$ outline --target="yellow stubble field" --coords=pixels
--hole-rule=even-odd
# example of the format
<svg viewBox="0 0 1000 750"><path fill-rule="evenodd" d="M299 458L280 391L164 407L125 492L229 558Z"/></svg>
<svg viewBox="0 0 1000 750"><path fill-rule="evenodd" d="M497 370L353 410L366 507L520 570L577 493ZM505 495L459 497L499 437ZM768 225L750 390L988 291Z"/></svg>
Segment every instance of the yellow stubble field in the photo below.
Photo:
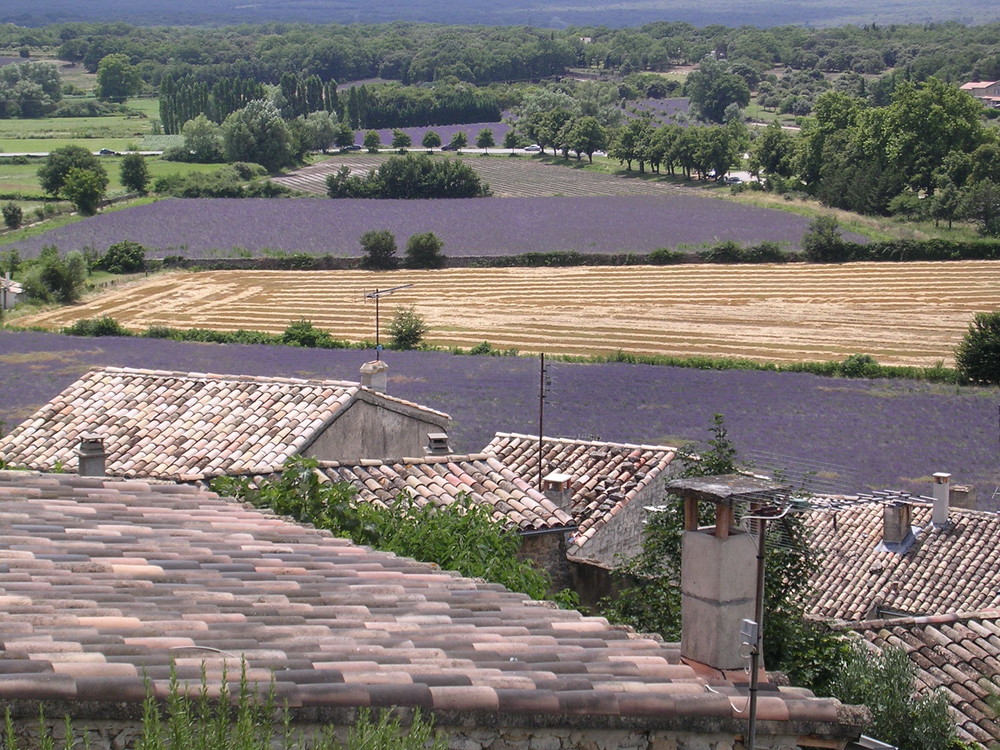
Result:
<svg viewBox="0 0 1000 750"><path fill-rule="evenodd" d="M180 328L247 329L278 332L301 317L341 339L374 341L375 305L363 297L367 291L413 284L380 301L383 336L396 307L412 305L428 324L427 344L469 348L485 340L497 348L570 355L598 355L624 351L640 355L729 356L776 362L837 360L854 353L872 354L880 363L930 366L942 361L948 364L974 313L1000 308L1000 262L974 261L941 263L862 263L826 266L805 264L724 266L695 264L668 266L482 269L376 272L352 271L211 271L162 274L91 298L82 304L20 318L16 324L58 329L80 319L109 315L134 331L156 324Z"/></svg>

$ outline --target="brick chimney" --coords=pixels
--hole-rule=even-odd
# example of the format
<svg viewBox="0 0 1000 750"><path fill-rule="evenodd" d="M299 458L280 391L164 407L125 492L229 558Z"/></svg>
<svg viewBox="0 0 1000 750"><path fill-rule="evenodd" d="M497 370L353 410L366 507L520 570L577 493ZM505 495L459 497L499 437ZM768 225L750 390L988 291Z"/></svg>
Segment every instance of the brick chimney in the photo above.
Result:
<svg viewBox="0 0 1000 750"><path fill-rule="evenodd" d="M387 393L387 378L388 364L381 360L375 360L364 363L360 369L360 384L376 392L383 393Z"/></svg>
<svg viewBox="0 0 1000 750"><path fill-rule="evenodd" d="M83 476L102 477L106 475L106 454L102 437L97 434L83 434L77 451L78 461L78 475Z"/></svg>

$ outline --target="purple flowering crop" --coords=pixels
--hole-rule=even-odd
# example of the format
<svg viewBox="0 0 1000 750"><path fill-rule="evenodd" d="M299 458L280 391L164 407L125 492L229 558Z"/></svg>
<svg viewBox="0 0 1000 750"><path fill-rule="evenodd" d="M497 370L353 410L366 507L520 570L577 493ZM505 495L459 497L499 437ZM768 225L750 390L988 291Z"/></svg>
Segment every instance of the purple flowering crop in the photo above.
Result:
<svg viewBox="0 0 1000 750"><path fill-rule="evenodd" d="M748 245L770 240L797 250L810 219L795 214L694 195L659 196L514 198L435 200L226 199L171 199L102 214L13 243L22 257L34 257L45 245L54 245L64 252L91 249L102 252L117 241L132 240L148 248L150 258L176 254L194 258L229 257L237 247L259 256L267 250L344 257L360 257L359 237L370 229L389 229L401 245L413 234L433 232L443 240L447 256L503 256L530 252L573 251L584 253L645 253L664 247L711 245L729 239ZM862 237L845 232L845 238L863 242Z"/></svg>
<svg viewBox="0 0 1000 750"><path fill-rule="evenodd" d="M434 125L398 128L411 137L412 143L410 150L420 150L423 137L429 131L434 131L440 136L442 144L449 144L456 132L464 132L470 149L475 148L476 138L482 129L492 129L496 147L500 147L510 127L506 122L484 122L478 123L438 126ZM394 128L385 128L376 130L381 140L383 147L389 147L392 141ZM356 141L361 144L367 131L359 130L356 134Z"/></svg>
<svg viewBox="0 0 1000 750"><path fill-rule="evenodd" d="M548 362L551 389L546 400L545 431L548 435L660 444L707 440L713 413L723 413L730 436L744 458L762 449L792 463L804 461L834 465L829 481L848 492L868 488L904 488L930 494L929 476L938 470L952 472L954 482L975 484L983 508L999 483L997 413L1000 390L950 387L903 381L850 380L795 373L702 370L616 363L587 365ZM358 350L313 350L283 347L199 344L135 338L74 338L55 334L0 332L0 413L7 431L95 364L172 370L357 380L361 364L373 358L373 352ZM539 365L535 358L458 356L442 352L387 352L390 394L448 412L452 416L451 445L456 452L480 451L497 430L537 434Z"/></svg>

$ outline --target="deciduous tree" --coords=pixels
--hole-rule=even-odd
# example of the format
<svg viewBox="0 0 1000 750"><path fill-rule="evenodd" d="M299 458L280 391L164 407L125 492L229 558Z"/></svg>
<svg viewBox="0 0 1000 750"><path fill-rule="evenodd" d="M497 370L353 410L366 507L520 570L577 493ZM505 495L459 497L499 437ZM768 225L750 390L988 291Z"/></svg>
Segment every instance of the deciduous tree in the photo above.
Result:
<svg viewBox="0 0 1000 750"><path fill-rule="evenodd" d="M74 205L82 215L93 215L104 196L108 183L108 178L106 172L80 168L71 168L67 174L61 191L62 195Z"/></svg>
<svg viewBox="0 0 1000 750"><path fill-rule="evenodd" d="M131 62L126 54L115 53L103 57L98 64L96 94L98 99L114 102L123 102L129 97L138 94L142 87L142 79L138 70Z"/></svg>
<svg viewBox="0 0 1000 750"><path fill-rule="evenodd" d="M385 270L395 268L397 264L396 253L397 248L395 237L390 230L370 230L361 235L360 240L362 255L361 266L366 269Z"/></svg>
<svg viewBox="0 0 1000 750"><path fill-rule="evenodd" d="M42 189L51 196L61 196L68 173L74 168L88 170L107 176L106 172L96 156L87 149L77 145L67 145L51 151L44 164L37 172Z"/></svg>
<svg viewBox="0 0 1000 750"><path fill-rule="evenodd" d="M124 187L129 190L145 194L150 180L150 174L147 162L141 154L135 153L130 153L123 156L120 168L120 179Z"/></svg>
<svg viewBox="0 0 1000 750"><path fill-rule="evenodd" d="M408 240L406 250L406 266L412 268L437 268L443 266L445 259L442 253L443 241L432 232L427 232L413 235Z"/></svg>
<svg viewBox="0 0 1000 750"><path fill-rule="evenodd" d="M964 337L956 349L955 355L957 368L964 377L973 382L1000 384L1000 311L977 313Z"/></svg>
<svg viewBox="0 0 1000 750"><path fill-rule="evenodd" d="M272 172L290 164L292 159L292 146L290 133L276 106L267 99L259 99L251 102L245 107L229 115L222 126L222 133L226 162L250 162L260 164Z"/></svg>

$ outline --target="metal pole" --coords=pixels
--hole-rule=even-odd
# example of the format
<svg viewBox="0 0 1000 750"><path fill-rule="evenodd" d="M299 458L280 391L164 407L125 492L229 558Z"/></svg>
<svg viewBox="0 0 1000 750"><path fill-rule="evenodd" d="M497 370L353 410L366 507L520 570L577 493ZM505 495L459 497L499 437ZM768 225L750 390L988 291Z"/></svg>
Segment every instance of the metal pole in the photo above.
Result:
<svg viewBox="0 0 1000 750"><path fill-rule="evenodd" d="M380 295L377 287L375 291L376 311L376 360L380 362L380 354L381 350L380 345L380 328L379 305Z"/></svg>
<svg viewBox="0 0 1000 750"><path fill-rule="evenodd" d="M760 518L756 521L759 525L758 530L757 569L755 600L755 620L757 624L757 638L751 653L751 669L749 693L749 714L748 721L749 725L747 750L755 750L757 699L759 678L758 676L762 646L763 622L763 604L765 561L766 519Z"/></svg>
<svg viewBox="0 0 1000 750"><path fill-rule="evenodd" d="M543 449L545 385L545 358L544 353L540 353L540 374L539 397L538 459L537 474L537 488L540 493L542 490L542 470Z"/></svg>

